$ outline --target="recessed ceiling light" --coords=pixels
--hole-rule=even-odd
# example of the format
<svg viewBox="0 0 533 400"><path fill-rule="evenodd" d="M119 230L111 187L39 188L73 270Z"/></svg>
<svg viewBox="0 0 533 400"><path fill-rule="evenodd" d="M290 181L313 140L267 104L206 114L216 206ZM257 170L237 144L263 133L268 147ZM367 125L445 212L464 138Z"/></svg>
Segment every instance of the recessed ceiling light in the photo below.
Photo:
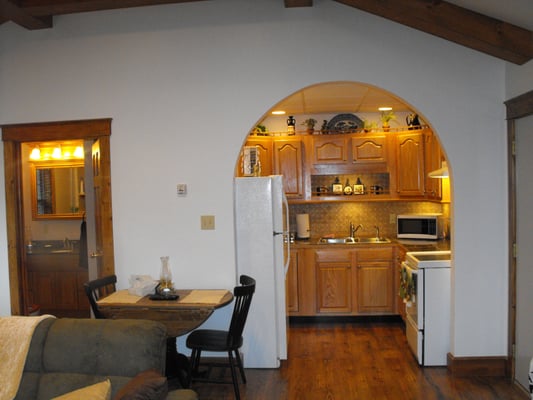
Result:
<svg viewBox="0 0 533 400"><path fill-rule="evenodd" d="M285 115L286 113L285 111L281 110L274 110L276 111L272 111L272 115Z"/></svg>
<svg viewBox="0 0 533 400"><path fill-rule="evenodd" d="M381 111L391 111L392 109L392 107L379 107L378 110Z"/></svg>

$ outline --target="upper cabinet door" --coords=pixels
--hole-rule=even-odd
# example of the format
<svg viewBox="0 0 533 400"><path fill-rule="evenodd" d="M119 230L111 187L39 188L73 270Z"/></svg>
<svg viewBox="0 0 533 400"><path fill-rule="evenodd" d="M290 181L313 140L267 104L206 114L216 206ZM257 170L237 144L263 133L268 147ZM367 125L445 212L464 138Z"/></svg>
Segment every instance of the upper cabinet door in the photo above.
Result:
<svg viewBox="0 0 533 400"><path fill-rule="evenodd" d="M397 189L399 197L424 197L424 185L425 181L424 172L424 135L422 131L418 133L400 134L397 137L397 170Z"/></svg>
<svg viewBox="0 0 533 400"><path fill-rule="evenodd" d="M274 160L273 172L276 174L283 175L283 182L286 196L289 198L302 198L304 195L303 174L302 151L302 143L300 139L276 139L273 144Z"/></svg>
<svg viewBox="0 0 533 400"><path fill-rule="evenodd" d="M431 131L428 131L425 136L425 183L426 197L429 199L438 200L442 200L442 179L429 178L427 174L432 171L441 168L442 152L438 139Z"/></svg>
<svg viewBox="0 0 533 400"><path fill-rule="evenodd" d="M352 160L353 164L372 163L387 163L387 138L383 135L373 135L369 136L363 135L365 136L355 136L351 138Z"/></svg>
<svg viewBox="0 0 533 400"><path fill-rule="evenodd" d="M321 136L313 137L313 164L341 164L346 163L348 156L348 148L346 139L344 136L332 135Z"/></svg>
<svg viewBox="0 0 533 400"><path fill-rule="evenodd" d="M260 161L261 169L261 176L267 176L273 174L272 161L272 139L269 137L261 138L257 137L253 137L246 141L245 146L255 146L257 150L258 161ZM241 150L241 155L239 158L239 162L236 168L235 176L241 177L245 176L243 170L243 153Z"/></svg>

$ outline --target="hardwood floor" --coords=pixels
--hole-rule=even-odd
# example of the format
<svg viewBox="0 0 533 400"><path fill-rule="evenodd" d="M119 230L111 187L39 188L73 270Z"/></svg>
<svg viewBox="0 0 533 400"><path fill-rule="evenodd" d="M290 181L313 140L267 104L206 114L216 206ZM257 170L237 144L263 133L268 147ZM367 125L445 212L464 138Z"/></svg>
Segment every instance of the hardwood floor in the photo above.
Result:
<svg viewBox="0 0 533 400"><path fill-rule="evenodd" d="M351 399L392 400L470 399L475 400L501 399L510 400L526 400L529 396L504 379L496 378L454 378L448 374L446 367L419 367L407 346L402 323L366 323L355 323L291 324L289 331L289 359L283 362L280 369L246 369L247 384L240 384L242 400L347 400ZM223 400L234 398L232 385L196 383L191 387L198 392L200 399ZM229 379L229 371L221 372Z"/></svg>

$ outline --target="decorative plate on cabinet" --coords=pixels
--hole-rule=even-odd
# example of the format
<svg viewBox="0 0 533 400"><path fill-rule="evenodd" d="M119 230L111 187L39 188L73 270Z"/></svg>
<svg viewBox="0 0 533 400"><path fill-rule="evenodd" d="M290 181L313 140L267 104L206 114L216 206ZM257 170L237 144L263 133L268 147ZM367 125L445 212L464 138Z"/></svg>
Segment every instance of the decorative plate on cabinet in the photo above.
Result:
<svg viewBox="0 0 533 400"><path fill-rule="evenodd" d="M330 120L327 125L327 129L328 133L353 133L359 131L363 129L363 122L360 118L353 114L344 113L346 114L339 114Z"/></svg>

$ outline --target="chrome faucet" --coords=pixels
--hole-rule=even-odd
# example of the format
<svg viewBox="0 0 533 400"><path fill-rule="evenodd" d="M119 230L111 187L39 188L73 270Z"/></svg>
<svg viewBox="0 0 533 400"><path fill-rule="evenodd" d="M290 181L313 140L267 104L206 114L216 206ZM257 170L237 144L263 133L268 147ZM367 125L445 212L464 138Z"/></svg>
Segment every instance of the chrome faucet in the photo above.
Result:
<svg viewBox="0 0 533 400"><path fill-rule="evenodd" d="M374 227L376 230L376 238L379 239L380 237L380 230L379 226L375 225Z"/></svg>
<svg viewBox="0 0 533 400"><path fill-rule="evenodd" d="M356 232L360 229L364 229L363 225L362 224L358 224L356 227L353 223L354 222L350 222L350 236L351 238L355 238L355 236Z"/></svg>

